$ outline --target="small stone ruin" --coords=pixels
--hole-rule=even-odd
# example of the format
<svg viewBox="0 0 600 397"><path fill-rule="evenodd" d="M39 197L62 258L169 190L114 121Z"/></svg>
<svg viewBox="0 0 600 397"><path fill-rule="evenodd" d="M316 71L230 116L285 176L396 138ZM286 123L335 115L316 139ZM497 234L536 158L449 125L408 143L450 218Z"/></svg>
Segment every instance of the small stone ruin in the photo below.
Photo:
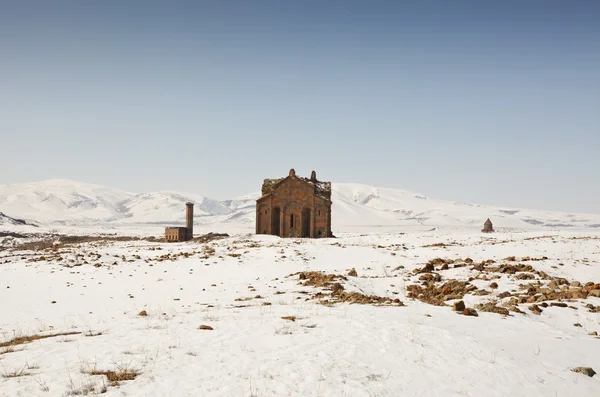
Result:
<svg viewBox="0 0 600 397"><path fill-rule="evenodd" d="M493 226L491 220L488 218L484 224L484 226L482 230L482 232L486 233L490 233L494 232Z"/></svg>

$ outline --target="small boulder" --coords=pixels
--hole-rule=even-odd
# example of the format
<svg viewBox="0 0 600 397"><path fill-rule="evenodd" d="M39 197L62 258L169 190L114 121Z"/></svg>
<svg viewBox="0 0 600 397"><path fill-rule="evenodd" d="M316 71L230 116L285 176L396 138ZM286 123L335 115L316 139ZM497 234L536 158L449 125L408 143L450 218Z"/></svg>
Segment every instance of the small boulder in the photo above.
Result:
<svg viewBox="0 0 600 397"><path fill-rule="evenodd" d="M466 308L464 303L461 299L461 301L455 302L453 305L453 310L457 312L463 312Z"/></svg>
<svg viewBox="0 0 600 397"><path fill-rule="evenodd" d="M477 317L478 315L477 311L475 309L471 308L467 308L463 310L462 314L466 316L473 316Z"/></svg>
<svg viewBox="0 0 600 397"><path fill-rule="evenodd" d="M488 286L492 289L496 289L498 288L498 284L495 282L493 282Z"/></svg>
<svg viewBox="0 0 600 397"><path fill-rule="evenodd" d="M213 330L213 327L206 325L200 325L198 329L201 330Z"/></svg>
<svg viewBox="0 0 600 397"><path fill-rule="evenodd" d="M556 307L560 307L564 308L568 306L566 303L560 302L551 302L550 305Z"/></svg>
<svg viewBox="0 0 600 397"><path fill-rule="evenodd" d="M538 305L534 304L528 309L532 312L532 313L536 315L540 315L543 311Z"/></svg>
<svg viewBox="0 0 600 397"><path fill-rule="evenodd" d="M355 269L356 268L352 268L348 273L347 275L350 276L354 277L358 277L357 273Z"/></svg>
<svg viewBox="0 0 600 397"><path fill-rule="evenodd" d="M577 367L572 369L573 372L580 373L586 375L590 377L593 377L596 373L592 368L588 367Z"/></svg>

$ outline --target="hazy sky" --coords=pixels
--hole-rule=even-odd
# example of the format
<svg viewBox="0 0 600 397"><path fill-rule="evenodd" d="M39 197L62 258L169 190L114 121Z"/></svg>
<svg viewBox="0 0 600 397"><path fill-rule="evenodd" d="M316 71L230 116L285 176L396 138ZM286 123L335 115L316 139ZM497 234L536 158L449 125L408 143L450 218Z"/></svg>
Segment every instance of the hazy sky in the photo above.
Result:
<svg viewBox="0 0 600 397"><path fill-rule="evenodd" d="M307 177L314 168L321 179L411 190L434 197L486 204L600 213L600 1L304 1L44 1L0 1L0 183L28 182L54 178L67 178L135 191L180 190L223 199L259 190L264 178L286 176L290 168Z"/></svg>

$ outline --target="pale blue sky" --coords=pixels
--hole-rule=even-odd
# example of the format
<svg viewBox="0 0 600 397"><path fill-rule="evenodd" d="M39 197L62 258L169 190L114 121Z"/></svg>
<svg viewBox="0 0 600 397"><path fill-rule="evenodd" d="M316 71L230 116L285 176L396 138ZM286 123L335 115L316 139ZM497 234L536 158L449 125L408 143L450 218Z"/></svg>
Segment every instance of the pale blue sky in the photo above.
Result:
<svg viewBox="0 0 600 397"><path fill-rule="evenodd" d="M440 198L486 204L600 213L600 3L596 1L301 1L96 1L1 1L0 10L0 183L28 182L53 178L67 178L135 191L180 190L223 199L259 190L264 178L284 176L291 167L307 177L314 168L321 179L405 189Z"/></svg>

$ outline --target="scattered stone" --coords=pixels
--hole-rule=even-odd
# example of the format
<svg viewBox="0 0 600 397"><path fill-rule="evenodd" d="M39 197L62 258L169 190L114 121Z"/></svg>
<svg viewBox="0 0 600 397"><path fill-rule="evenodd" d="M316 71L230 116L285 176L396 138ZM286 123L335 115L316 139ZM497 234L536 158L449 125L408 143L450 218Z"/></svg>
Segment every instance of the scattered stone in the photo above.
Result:
<svg viewBox="0 0 600 397"><path fill-rule="evenodd" d="M543 311L538 305L534 304L531 306L530 306L529 310L533 312L533 314L538 315L540 315Z"/></svg>
<svg viewBox="0 0 600 397"><path fill-rule="evenodd" d="M551 301L550 306L559 307L561 307L564 308L569 306L565 303L561 302L552 302Z"/></svg>
<svg viewBox="0 0 600 397"><path fill-rule="evenodd" d="M496 289L498 288L498 284L495 282L493 282L488 286L492 289Z"/></svg>
<svg viewBox="0 0 600 397"><path fill-rule="evenodd" d="M461 301L455 302L453 305L453 310L459 312L463 312L466 308L464 303L461 299Z"/></svg>
<svg viewBox="0 0 600 397"><path fill-rule="evenodd" d="M282 318L282 319L294 322L296 321L296 316L285 316L280 318Z"/></svg>
<svg viewBox="0 0 600 397"><path fill-rule="evenodd" d="M200 325L198 329L201 330L213 330L213 327L206 325Z"/></svg>
<svg viewBox="0 0 600 397"><path fill-rule="evenodd" d="M344 291L344 287L339 283L333 283L331 286L332 293L335 294L342 293L340 292Z"/></svg>
<svg viewBox="0 0 600 397"><path fill-rule="evenodd" d="M597 331L593 331L591 332L587 335L594 336L598 336L598 332Z"/></svg>
<svg viewBox="0 0 600 397"><path fill-rule="evenodd" d="M148 314L146 310L142 310L142 311L138 313L138 317L139 316L145 317L149 315Z"/></svg>
<svg viewBox="0 0 600 397"><path fill-rule="evenodd" d="M478 315L477 311L475 309L471 308L467 308L463 310L462 314L466 316L473 316L477 317Z"/></svg>
<svg viewBox="0 0 600 397"><path fill-rule="evenodd" d="M352 268L348 273L347 275L353 277L358 277L358 275L355 269L356 268Z"/></svg>
<svg viewBox="0 0 600 397"><path fill-rule="evenodd" d="M488 302L488 303L476 305L476 309L483 312L488 312L500 314L505 316L509 315L509 310L505 308L496 306L497 305L493 302Z"/></svg>
<svg viewBox="0 0 600 397"><path fill-rule="evenodd" d="M54 301L51 301L51 304L55 304L58 302Z"/></svg>
<svg viewBox="0 0 600 397"><path fill-rule="evenodd" d="M574 326L577 327L581 327L583 326L579 323L575 323Z"/></svg>
<svg viewBox="0 0 600 397"><path fill-rule="evenodd" d="M588 367L577 367L572 369L573 372L580 373L586 375L590 377L593 377L596 373L592 368Z"/></svg>

